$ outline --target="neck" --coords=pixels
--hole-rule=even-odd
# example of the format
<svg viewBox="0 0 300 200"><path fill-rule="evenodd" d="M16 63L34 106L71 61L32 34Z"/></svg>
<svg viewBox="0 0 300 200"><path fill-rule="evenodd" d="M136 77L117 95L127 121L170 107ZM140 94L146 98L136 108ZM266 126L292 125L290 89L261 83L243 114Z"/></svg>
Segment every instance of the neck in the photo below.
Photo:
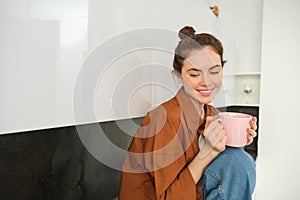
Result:
<svg viewBox="0 0 300 200"><path fill-rule="evenodd" d="M191 100L195 108L199 115L200 116L203 118L204 112L204 104L202 104L198 101L190 97Z"/></svg>

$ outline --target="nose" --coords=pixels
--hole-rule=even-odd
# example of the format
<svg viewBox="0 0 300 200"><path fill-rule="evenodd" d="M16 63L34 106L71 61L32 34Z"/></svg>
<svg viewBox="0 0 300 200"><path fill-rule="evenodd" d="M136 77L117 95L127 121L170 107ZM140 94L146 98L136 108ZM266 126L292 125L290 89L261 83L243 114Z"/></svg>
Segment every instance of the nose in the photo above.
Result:
<svg viewBox="0 0 300 200"><path fill-rule="evenodd" d="M199 84L204 87L207 87L208 85L208 81L209 79L207 74L205 74L202 72L200 77Z"/></svg>

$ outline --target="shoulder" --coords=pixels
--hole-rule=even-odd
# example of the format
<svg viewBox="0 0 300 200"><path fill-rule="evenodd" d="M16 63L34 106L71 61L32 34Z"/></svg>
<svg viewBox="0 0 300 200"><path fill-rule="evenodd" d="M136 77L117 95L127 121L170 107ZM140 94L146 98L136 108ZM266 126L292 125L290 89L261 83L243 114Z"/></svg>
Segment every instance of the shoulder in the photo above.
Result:
<svg viewBox="0 0 300 200"><path fill-rule="evenodd" d="M150 125L155 126L162 126L166 124L166 123L177 124L180 122L182 114L181 109L177 100L176 97L174 97L169 100L159 105L159 106L152 110L148 112L144 120L143 121L142 126L146 126Z"/></svg>
<svg viewBox="0 0 300 200"><path fill-rule="evenodd" d="M182 112L178 101L176 97L174 97L169 100L163 103L155 109L150 112L155 114L165 116L167 118L181 118Z"/></svg>

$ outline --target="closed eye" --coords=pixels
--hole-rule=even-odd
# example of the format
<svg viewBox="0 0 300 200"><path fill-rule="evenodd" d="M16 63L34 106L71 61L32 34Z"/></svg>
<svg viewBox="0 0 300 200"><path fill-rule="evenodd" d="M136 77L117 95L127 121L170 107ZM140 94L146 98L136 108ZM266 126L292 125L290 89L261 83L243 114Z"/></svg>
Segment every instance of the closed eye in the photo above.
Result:
<svg viewBox="0 0 300 200"><path fill-rule="evenodd" d="M189 74L189 76L193 77L197 77L201 75L199 74Z"/></svg>
<svg viewBox="0 0 300 200"><path fill-rule="evenodd" d="M212 67L211 67L209 71L210 74L216 74L220 73L221 69L221 66L220 65L216 65Z"/></svg>

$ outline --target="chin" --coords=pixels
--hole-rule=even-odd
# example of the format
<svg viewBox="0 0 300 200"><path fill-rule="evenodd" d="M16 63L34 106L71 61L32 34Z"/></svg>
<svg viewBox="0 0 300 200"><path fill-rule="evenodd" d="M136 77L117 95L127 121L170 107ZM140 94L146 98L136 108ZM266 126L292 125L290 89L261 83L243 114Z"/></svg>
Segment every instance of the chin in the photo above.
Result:
<svg viewBox="0 0 300 200"><path fill-rule="evenodd" d="M209 104L213 101L198 101L202 104Z"/></svg>
<svg viewBox="0 0 300 200"><path fill-rule="evenodd" d="M211 97L198 97L198 101L203 104L210 104L212 102L213 98Z"/></svg>

